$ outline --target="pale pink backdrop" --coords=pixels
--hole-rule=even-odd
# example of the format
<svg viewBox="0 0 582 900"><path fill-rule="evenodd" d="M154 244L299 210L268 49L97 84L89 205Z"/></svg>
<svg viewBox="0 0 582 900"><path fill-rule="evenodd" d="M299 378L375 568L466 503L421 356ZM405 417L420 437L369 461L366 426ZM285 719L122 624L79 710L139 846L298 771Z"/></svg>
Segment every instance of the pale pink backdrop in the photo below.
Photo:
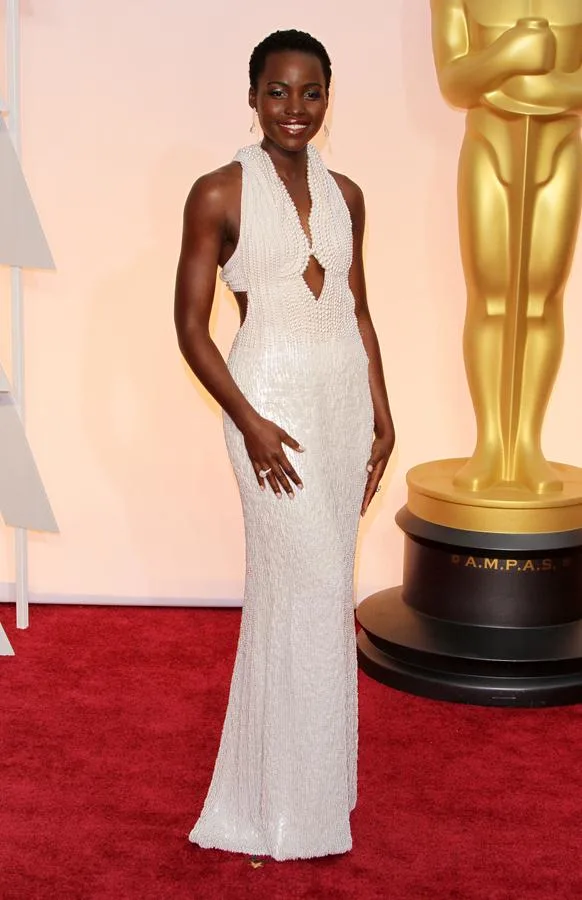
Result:
<svg viewBox="0 0 582 900"><path fill-rule="evenodd" d="M381 343L398 436L397 450L382 492L360 531L357 597L400 581L402 540L392 518L406 498L405 471L418 462L471 452L474 429L461 356L464 289L457 247L455 196L456 166L464 116L445 107L437 88L432 65L428 0L368 0L322 4L294 0L293 15L276 13L268 2L204 4L180 0L107 0L91 4L51 0L28 0L23 13L24 168L58 267L57 272L26 275L27 420L29 436L62 532L58 537L30 536L31 588L42 599L138 602L238 603L243 585L243 532L238 496L225 451L218 411L191 380L177 351L172 320L172 297L183 201L196 176L229 160L238 147L252 140L247 95L247 59L254 44L276 27L308 29L327 45L334 65L335 89L329 119L333 139L325 151L329 166L352 176L365 190L368 213L366 257L370 303ZM546 427L546 450L555 458L582 465L582 415L579 404L582 271L579 251L567 298L567 348ZM226 353L238 322L231 297L220 288L214 321L216 340ZM8 280L0 269L1 315L0 354L8 367ZM0 534L0 582L12 578L10 534Z"/></svg>

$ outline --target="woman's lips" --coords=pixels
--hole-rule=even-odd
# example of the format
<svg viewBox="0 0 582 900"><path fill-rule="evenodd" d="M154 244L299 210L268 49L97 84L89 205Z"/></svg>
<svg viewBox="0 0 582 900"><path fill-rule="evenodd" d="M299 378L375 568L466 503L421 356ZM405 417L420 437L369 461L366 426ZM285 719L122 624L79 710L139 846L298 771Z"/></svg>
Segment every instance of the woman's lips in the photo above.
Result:
<svg viewBox="0 0 582 900"><path fill-rule="evenodd" d="M294 136L301 134L309 127L309 123L291 122L285 123L279 123L279 127L287 133Z"/></svg>

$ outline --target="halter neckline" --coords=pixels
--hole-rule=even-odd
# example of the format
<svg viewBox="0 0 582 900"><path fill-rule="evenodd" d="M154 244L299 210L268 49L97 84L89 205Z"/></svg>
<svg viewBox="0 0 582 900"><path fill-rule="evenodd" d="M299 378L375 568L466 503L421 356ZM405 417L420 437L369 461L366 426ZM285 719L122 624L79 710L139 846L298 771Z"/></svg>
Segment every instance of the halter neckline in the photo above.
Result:
<svg viewBox="0 0 582 900"><path fill-rule="evenodd" d="M307 221L308 233L304 227L297 206L291 195L285 182L277 170L274 162L270 154L259 144L257 144L258 148L265 157L267 157L273 173L279 184L284 197L291 206L300 229L305 239L308 248L309 256L313 255L313 246L314 242L312 221L315 201L312 186L312 153L314 149L310 143L306 148L306 175L307 187L310 203L310 207Z"/></svg>

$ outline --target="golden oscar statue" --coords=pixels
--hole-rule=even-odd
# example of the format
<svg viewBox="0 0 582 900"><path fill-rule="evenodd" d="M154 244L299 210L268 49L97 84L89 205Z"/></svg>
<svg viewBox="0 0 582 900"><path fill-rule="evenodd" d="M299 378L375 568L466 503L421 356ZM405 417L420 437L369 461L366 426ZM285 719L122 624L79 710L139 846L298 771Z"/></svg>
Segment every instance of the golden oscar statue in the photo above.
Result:
<svg viewBox="0 0 582 900"><path fill-rule="evenodd" d="M431 0L433 49L440 90L452 106L466 110L466 131L459 162L458 203L461 254L467 289L464 359L477 422L477 444L471 459L442 460L418 466L408 473L409 502L396 519L407 534L403 587L375 595L362 604L358 617L365 631L359 641L361 663L378 678L412 692L471 702L526 705L582 701L582 469L545 460L541 440L544 416L559 367L563 345L563 297L575 249L582 204L582 0ZM452 673L442 660L454 660Z"/></svg>

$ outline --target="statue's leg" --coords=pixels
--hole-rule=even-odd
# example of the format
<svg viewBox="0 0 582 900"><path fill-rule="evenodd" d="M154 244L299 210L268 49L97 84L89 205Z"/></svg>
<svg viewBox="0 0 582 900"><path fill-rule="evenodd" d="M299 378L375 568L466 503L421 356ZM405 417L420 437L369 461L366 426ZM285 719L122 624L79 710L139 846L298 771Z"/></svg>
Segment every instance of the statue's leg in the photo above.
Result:
<svg viewBox="0 0 582 900"><path fill-rule="evenodd" d="M562 485L556 472L545 460L541 448L541 435L544 416L560 363L563 346L563 297L575 248L582 202L582 150L579 137L576 132L557 151L550 180L538 188L535 200L529 275L526 342L523 364L523 389L516 443L515 466L515 480L538 493L561 489Z"/></svg>
<svg viewBox="0 0 582 900"><path fill-rule="evenodd" d="M461 250L467 288L467 307L464 335L464 357L470 391L475 411L477 427L477 441L474 455L454 477L455 486L475 491L483 490L498 482L502 478L503 458L500 405L504 328L510 277L509 215L507 189L498 175L494 148L482 138L468 134L461 152L459 170L459 219Z"/></svg>

